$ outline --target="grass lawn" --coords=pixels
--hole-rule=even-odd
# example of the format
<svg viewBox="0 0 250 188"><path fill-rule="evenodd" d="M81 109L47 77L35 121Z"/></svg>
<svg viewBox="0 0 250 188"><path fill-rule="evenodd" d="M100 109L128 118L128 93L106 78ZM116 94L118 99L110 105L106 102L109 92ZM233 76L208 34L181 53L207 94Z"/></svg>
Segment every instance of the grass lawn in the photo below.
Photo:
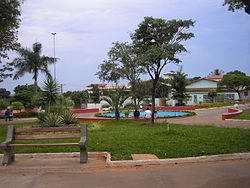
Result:
<svg viewBox="0 0 250 188"><path fill-rule="evenodd" d="M244 112L236 116L229 118L232 119L239 119L246 120L250 120L250 109L246 109L242 111Z"/></svg>
<svg viewBox="0 0 250 188"><path fill-rule="evenodd" d="M167 126L163 123L159 123L152 125L146 122L136 122L123 120L119 121L102 122L88 122L88 151L94 152L94 151L98 152L107 151L112 153L112 160L124 160L131 159L131 154L154 154L161 158L167 158L186 157L206 155L245 152L250 152L250 130L231 128L221 128L209 126L170 125L170 131L167 130ZM16 153L50 152L67 152L80 151L77 147L20 147L16 149ZM7 125L0 125L0 141L5 141ZM39 124L31 123L24 124L16 124L15 127L35 127ZM66 138L63 142L69 142Z"/></svg>

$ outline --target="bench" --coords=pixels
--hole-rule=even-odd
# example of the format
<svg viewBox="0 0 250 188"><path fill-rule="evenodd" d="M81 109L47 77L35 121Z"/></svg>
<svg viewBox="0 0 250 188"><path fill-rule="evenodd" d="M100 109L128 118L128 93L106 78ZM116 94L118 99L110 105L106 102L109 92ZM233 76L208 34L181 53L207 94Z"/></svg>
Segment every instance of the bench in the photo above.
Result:
<svg viewBox="0 0 250 188"><path fill-rule="evenodd" d="M15 161L15 153L14 148L16 147L20 147L43 146L79 146L80 150L80 163L86 163L88 158L87 147L87 125L82 125L79 127L60 127L38 128L16 128L12 125L9 125L7 131L7 136L5 141L1 143L0 144L0 148L4 149L4 154L2 162L2 164L6 166L6 165L10 164ZM69 139L72 138L78 138L80 139L79 143L44 143L40 144L32 143L33 144L27 143L23 144L14 143L15 140L34 140L57 139ZM72 131L77 132L79 133L68 133ZM37 133L35 134L29 134L31 133ZM46 133L51 133L49 134L44 134Z"/></svg>

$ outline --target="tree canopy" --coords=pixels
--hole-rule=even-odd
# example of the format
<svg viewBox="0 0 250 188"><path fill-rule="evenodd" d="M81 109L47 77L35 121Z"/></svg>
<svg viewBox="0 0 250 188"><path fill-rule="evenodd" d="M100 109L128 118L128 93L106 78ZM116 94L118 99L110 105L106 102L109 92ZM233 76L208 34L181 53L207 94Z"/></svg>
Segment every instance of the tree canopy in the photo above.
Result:
<svg viewBox="0 0 250 188"><path fill-rule="evenodd" d="M167 64L172 63L178 64L182 61L177 56L187 51L182 42L194 37L194 34L187 31L190 27L194 26L194 21L190 20L170 20L168 21L164 19L149 17L145 17L143 21L139 24L137 29L135 31L131 36L136 52L140 59L140 65L145 68L150 77L151 77L153 89L152 90L152 105L153 109L152 118L152 124L154 120L155 100L155 96L156 86L158 82L161 73L163 69Z"/></svg>
<svg viewBox="0 0 250 188"><path fill-rule="evenodd" d="M88 92L85 90L81 91L67 91L67 92L63 94L66 98L68 97L72 98L70 99L73 100L76 107L80 107L82 103L87 103L88 101Z"/></svg>
<svg viewBox="0 0 250 188"><path fill-rule="evenodd" d="M20 16L21 15L20 8L21 1L19 0L1 0L0 3L0 82L1 82L6 78L12 75L11 73L5 73L13 70L11 66L12 65L8 63L5 65L2 64L4 58L8 58L7 52L10 50L16 50L19 45L17 36L20 23L19 15Z"/></svg>
<svg viewBox="0 0 250 188"><path fill-rule="evenodd" d="M6 90L5 88L0 88L0 98L4 98L5 99L9 97L11 92Z"/></svg>
<svg viewBox="0 0 250 188"><path fill-rule="evenodd" d="M23 91L27 91L34 92L35 88L34 84L29 85L27 84L23 85L19 85L14 88L15 95L16 94L21 93ZM41 91L41 90L38 86L38 92Z"/></svg>
<svg viewBox="0 0 250 188"><path fill-rule="evenodd" d="M247 14L250 14L250 0L224 0L224 2L223 6L228 5L229 5L228 9L229 11L233 11L234 12L236 10L245 8L244 9Z"/></svg>
<svg viewBox="0 0 250 188"><path fill-rule="evenodd" d="M241 94L240 96L241 91L249 90L250 88L250 76L246 76L246 74L240 71L236 70L237 71L229 72L224 76L222 80L218 82L219 87L221 88L225 88L231 89L238 93L239 99L241 99Z"/></svg>
<svg viewBox="0 0 250 188"><path fill-rule="evenodd" d="M41 55L42 48L42 44L37 42L33 44L32 50L31 50L27 48L20 47L22 48L17 49L17 51L20 57L19 58L15 58L13 62L16 69L17 69L15 75L14 74L14 79L18 79L18 78L23 76L25 73L29 73L33 74L34 83L35 87L35 92L34 90L35 95L37 95L38 89L38 82L37 84L38 75L39 71L46 74L47 76L51 76L48 67L49 64L51 64L55 63L55 59L52 57Z"/></svg>

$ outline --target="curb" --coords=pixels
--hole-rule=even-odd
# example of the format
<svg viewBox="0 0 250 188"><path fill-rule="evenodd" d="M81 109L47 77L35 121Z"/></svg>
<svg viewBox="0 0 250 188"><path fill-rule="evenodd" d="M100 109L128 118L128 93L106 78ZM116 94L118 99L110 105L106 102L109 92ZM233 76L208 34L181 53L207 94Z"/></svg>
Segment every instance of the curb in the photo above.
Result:
<svg viewBox="0 0 250 188"><path fill-rule="evenodd" d="M230 121L243 122L250 122L250 120L238 119L225 119L225 121Z"/></svg>
<svg viewBox="0 0 250 188"><path fill-rule="evenodd" d="M235 106L232 105L230 106L225 106L219 107L205 108L195 109L195 111L204 111L202 110L206 111L204 110L216 109L221 108L219 109L227 108L231 108ZM249 105L245 105L241 104L237 106L240 107L248 106Z"/></svg>
<svg viewBox="0 0 250 188"><path fill-rule="evenodd" d="M192 157L182 158L160 159L137 160L133 160L113 161L111 159L111 153L109 152L88 152L88 154L89 158L98 157L105 157L106 159L106 167L130 167L134 166L153 165L157 165L178 164L192 163L209 162L221 161L232 160L237 160L250 159L250 152L248 153L244 153L224 154L205 156ZM44 153L22 154L16 154L16 157L23 158L37 158L41 157L48 158L67 158L80 157L80 153L78 152L74 152L72 153ZM0 158L2 158L4 154L0 154Z"/></svg>
<svg viewBox="0 0 250 188"><path fill-rule="evenodd" d="M171 164L180 164L189 163L208 162L216 161L235 160L250 159L250 153L238 153L234 154L226 154L216 155L206 156L192 157L182 158L164 159L160 159L140 160L135 160L115 161L111 161L111 155L109 154L107 155L106 164L107 167L122 167L127 166L125 167L132 166L152 165Z"/></svg>

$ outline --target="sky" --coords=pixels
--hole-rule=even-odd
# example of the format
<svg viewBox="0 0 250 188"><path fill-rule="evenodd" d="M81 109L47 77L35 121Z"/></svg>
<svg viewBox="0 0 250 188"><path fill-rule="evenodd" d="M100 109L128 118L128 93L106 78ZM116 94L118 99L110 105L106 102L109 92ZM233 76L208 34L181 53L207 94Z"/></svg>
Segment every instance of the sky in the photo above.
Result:
<svg viewBox="0 0 250 188"><path fill-rule="evenodd" d="M55 56L59 59L55 66L56 68L56 78L59 84L63 84L63 91L85 90L86 86L92 83L101 83L95 74L98 70L98 66L107 58L107 54L111 47L113 42L131 42L130 36L147 15L156 18L162 18L167 20L176 19L191 19L195 21L195 26L189 30L194 33L195 37L184 43L189 52L180 56L182 69L189 77L206 76L215 69L220 69L225 72L240 70L250 76L250 15L246 14L243 9L233 12L228 11L226 6L222 6L224 0L210 1L212 0L104 0L93 0L89 1L85 0L25 0L22 6L21 24L19 30L18 38L23 47L31 48L33 43L38 42L42 43L42 54L54 57L53 37L51 33L56 31L55 40ZM6 79L4 82L0 83L0 87L12 91L18 85L29 84L33 84L32 75L27 73L18 80ZM178 70L179 66L173 64L169 64L164 68L162 73ZM46 76L39 74L39 86L42 86ZM10 55L10 61L18 56L13 51ZM50 69L53 76L54 68L51 64ZM147 75L142 79L150 79Z"/></svg>

